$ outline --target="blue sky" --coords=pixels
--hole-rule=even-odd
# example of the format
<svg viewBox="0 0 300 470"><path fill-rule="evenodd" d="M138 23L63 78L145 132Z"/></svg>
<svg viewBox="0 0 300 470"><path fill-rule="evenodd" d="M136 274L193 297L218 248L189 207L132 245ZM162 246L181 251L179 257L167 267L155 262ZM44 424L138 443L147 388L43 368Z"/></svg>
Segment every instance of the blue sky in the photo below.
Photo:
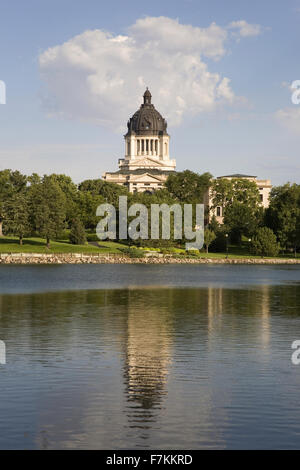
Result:
<svg viewBox="0 0 300 470"><path fill-rule="evenodd" d="M7 104L0 106L0 169L7 168L19 169L25 173L65 173L77 180L100 177L105 170L117 170L117 159L123 157L124 149L123 137L128 117L137 110L145 83L150 87L156 108L167 116L171 138L170 158L176 158L178 171L187 168L199 172L209 171L215 176L240 172L271 179L274 185L289 181L299 183L300 106L291 102L291 83L300 78L299 53L300 0L278 1L210 0L147 1L45 0L1 0L0 60L0 79L7 84ZM74 61L74 48L80 49L80 57Z"/></svg>

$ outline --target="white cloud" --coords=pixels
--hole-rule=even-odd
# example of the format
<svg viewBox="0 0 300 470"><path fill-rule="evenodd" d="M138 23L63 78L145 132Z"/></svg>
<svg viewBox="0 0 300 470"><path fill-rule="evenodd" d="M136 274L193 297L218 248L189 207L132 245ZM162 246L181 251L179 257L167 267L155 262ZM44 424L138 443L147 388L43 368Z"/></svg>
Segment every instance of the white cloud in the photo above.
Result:
<svg viewBox="0 0 300 470"><path fill-rule="evenodd" d="M138 20L128 30L128 34L116 36L100 30L87 31L71 39L65 43L48 49L39 56L40 71L42 78L47 85L48 93L43 96L43 103L49 114L89 121L123 130L127 119L139 107L144 88L148 85L153 95L153 101L168 120L170 125L178 125L186 114L193 115L214 110L219 105L234 103L236 97L231 87L229 78L223 77L218 73L210 72L203 58L220 59L226 52L225 46L228 35L227 29L212 23L207 29L180 24L177 20L165 17L148 17ZM252 27L241 20L240 34L245 36L245 29Z"/></svg>
<svg viewBox="0 0 300 470"><path fill-rule="evenodd" d="M275 116L275 117L279 123L289 130L295 134L300 135L300 106L295 106L292 108L287 108L276 111Z"/></svg>
<svg viewBox="0 0 300 470"><path fill-rule="evenodd" d="M256 36L260 34L261 34L262 30L261 26L257 24L250 24L248 23L244 20L238 20L240 21L235 21L231 22L228 26L228 30L229 29L237 30L239 36L242 37Z"/></svg>

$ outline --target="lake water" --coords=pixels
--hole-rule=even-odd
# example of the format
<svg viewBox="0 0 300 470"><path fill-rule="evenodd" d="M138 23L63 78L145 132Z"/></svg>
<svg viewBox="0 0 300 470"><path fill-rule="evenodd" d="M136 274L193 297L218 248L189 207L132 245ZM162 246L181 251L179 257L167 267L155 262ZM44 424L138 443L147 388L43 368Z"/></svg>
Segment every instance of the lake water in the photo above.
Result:
<svg viewBox="0 0 300 470"><path fill-rule="evenodd" d="M70 449L74 448L119 449L167 449L300 448L300 367L291 363L291 343L300 338L300 267L295 266L149 265L101 265L17 266L0 266L0 339L6 343L6 365L0 365L0 449Z"/></svg>

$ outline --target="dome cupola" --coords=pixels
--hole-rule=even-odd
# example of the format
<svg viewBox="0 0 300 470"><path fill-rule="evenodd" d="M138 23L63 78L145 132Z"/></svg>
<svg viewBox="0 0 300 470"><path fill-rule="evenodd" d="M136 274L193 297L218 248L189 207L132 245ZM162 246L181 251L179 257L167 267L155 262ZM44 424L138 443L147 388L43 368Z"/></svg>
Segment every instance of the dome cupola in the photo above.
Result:
<svg viewBox="0 0 300 470"><path fill-rule="evenodd" d="M144 102L140 107L140 108L129 120L127 124L128 130L127 136L133 133L137 135L167 135L167 123L160 113L156 110L154 106L151 102L152 96L148 88L148 86L143 96Z"/></svg>

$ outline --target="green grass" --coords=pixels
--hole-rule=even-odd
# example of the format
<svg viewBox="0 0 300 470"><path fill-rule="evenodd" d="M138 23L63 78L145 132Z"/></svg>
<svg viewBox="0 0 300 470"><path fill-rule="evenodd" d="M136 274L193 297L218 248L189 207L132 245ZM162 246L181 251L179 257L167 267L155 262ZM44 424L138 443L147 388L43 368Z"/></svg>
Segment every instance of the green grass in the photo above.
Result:
<svg viewBox="0 0 300 470"><path fill-rule="evenodd" d="M101 241L98 246L89 244L83 245L73 245L66 240L52 241L50 243L50 249L47 249L45 239L38 238L36 237L23 239L23 246L19 245L19 240L15 237L6 237L0 238L0 253L85 253L89 254L102 253L120 253L119 248L125 246L120 243Z"/></svg>
<svg viewBox="0 0 300 470"><path fill-rule="evenodd" d="M23 246L19 245L19 241L17 237L7 236L0 239L0 253L76 253L95 254L99 253L108 254L124 254L121 249L128 248L128 245L110 241L99 241L84 245L73 245L67 240L58 240L50 242L50 249L47 249L45 239L35 237L23 239ZM245 258L256 259L261 257L252 255L249 252L247 244L240 246L229 245L228 257L231 259L238 259ZM220 253L200 253L196 255L187 255L196 258L201 258L222 259L226 258L226 252ZM184 248L174 248L172 254L186 256L186 252ZM293 253L289 254L280 255L276 258L294 258ZM161 251L158 249L150 249L145 247L140 250L153 251ZM300 259L300 254L297 254L297 258Z"/></svg>

